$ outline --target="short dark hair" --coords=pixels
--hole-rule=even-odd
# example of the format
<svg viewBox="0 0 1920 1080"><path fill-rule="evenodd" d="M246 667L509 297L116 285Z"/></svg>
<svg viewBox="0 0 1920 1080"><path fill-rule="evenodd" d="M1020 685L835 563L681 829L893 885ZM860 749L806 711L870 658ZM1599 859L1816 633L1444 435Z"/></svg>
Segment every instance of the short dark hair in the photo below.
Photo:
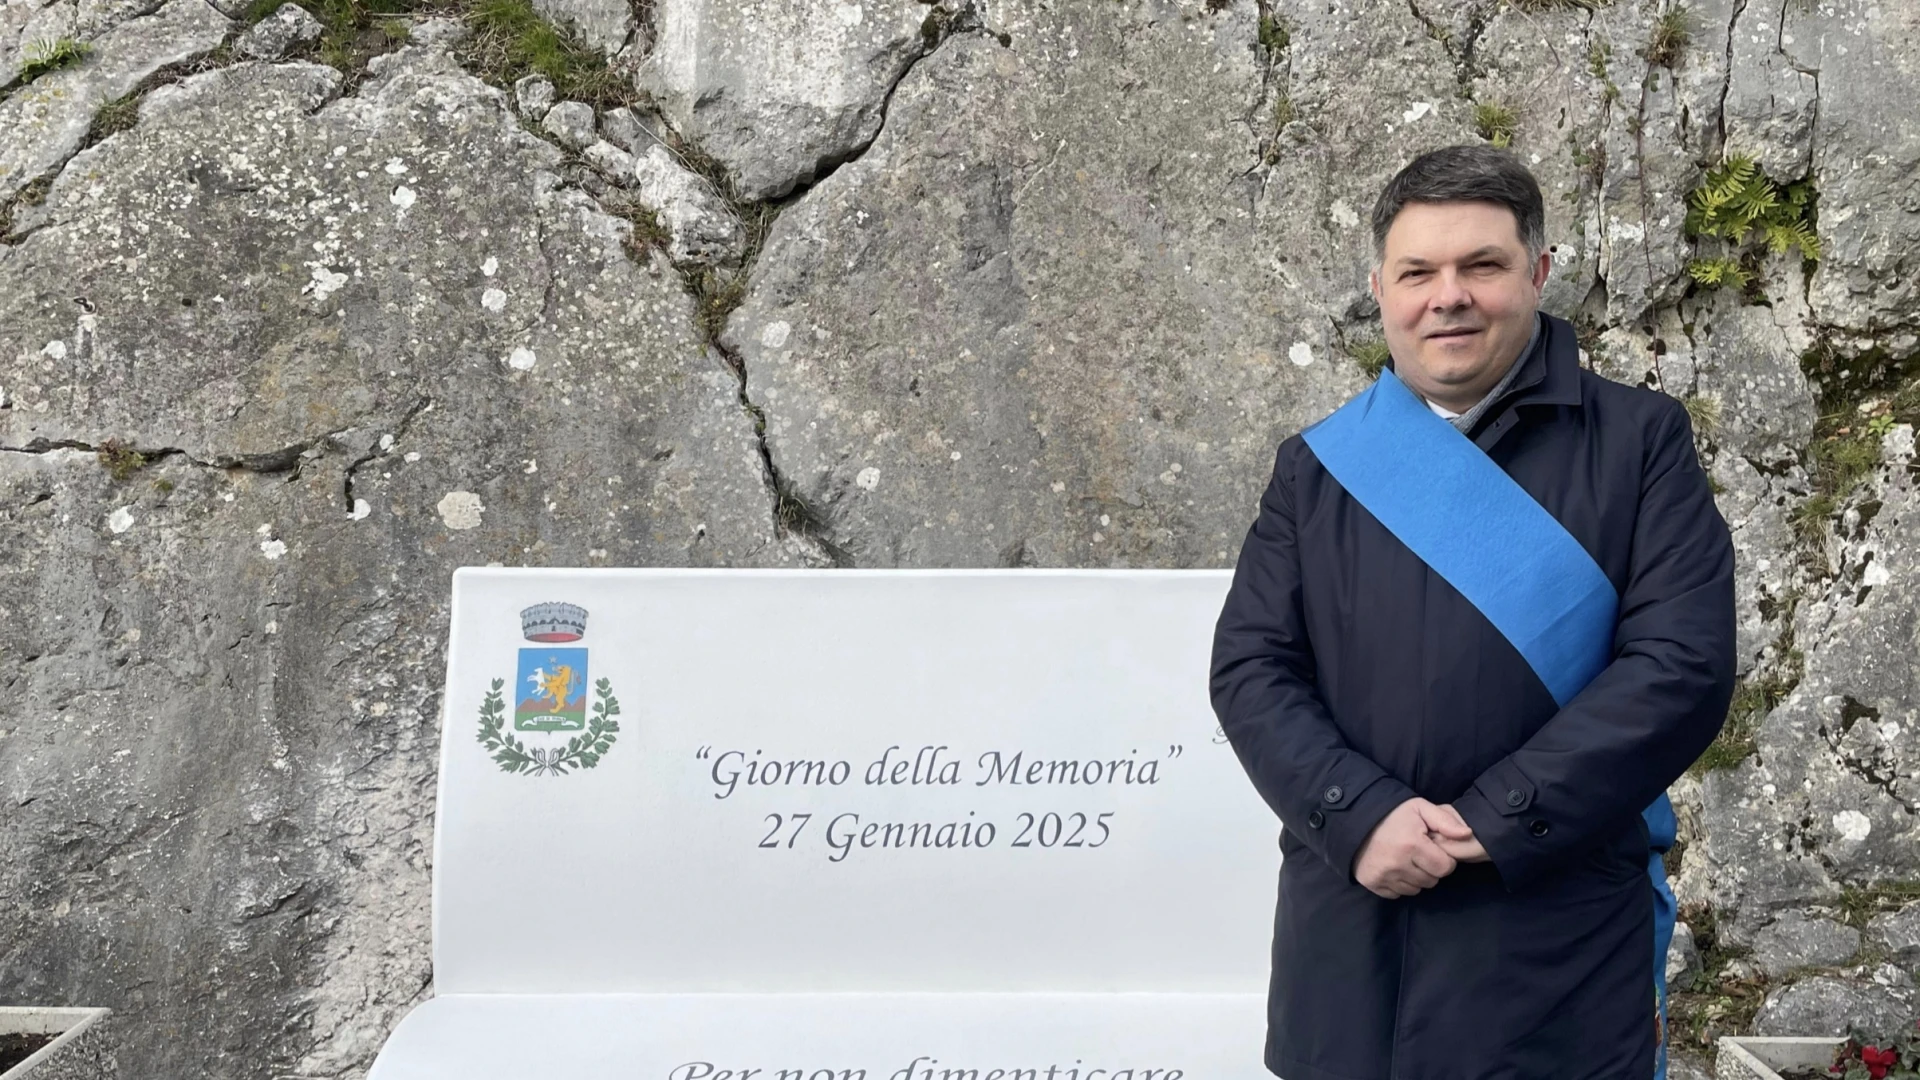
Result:
<svg viewBox="0 0 1920 1080"><path fill-rule="evenodd" d="M1506 207L1513 213L1521 240L1532 260L1546 249L1543 196L1533 175L1514 154L1491 146L1470 144L1450 146L1423 153L1400 170L1386 185L1375 204L1371 220L1376 262L1383 258L1387 234L1393 221L1408 202L1432 203L1470 201L1487 202Z"/></svg>

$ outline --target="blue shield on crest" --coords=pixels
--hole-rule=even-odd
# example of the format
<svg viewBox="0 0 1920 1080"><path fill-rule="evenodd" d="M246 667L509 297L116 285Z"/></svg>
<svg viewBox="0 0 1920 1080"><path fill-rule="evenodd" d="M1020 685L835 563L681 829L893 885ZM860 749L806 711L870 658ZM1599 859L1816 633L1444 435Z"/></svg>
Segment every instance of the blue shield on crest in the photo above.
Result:
<svg viewBox="0 0 1920 1080"><path fill-rule="evenodd" d="M519 649L519 660L515 699L514 726L516 730L542 732L583 730L586 725L588 674L588 650L584 648Z"/></svg>

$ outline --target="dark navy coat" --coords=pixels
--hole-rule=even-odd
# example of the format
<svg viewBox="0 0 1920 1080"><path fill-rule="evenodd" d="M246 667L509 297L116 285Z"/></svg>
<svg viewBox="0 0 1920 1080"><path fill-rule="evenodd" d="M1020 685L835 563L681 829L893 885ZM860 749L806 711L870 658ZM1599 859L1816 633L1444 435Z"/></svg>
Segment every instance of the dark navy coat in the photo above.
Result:
<svg viewBox="0 0 1920 1080"><path fill-rule="evenodd" d="M1665 395L1612 382L1580 368L1571 324L1550 317L1510 391L1479 422L1470 437L1587 549L1620 594L1612 663L1564 710L1496 628L1341 489L1298 435L1283 442L1216 629L1209 690L1224 731L1255 786L1284 825L1265 1062L1283 1080L1645 1080L1653 1075L1655 1046L1652 897L1643 811L1709 745L1726 717L1735 671L1732 544L1696 455L1685 408ZM1413 898L1381 900L1356 883L1351 869L1362 842L1389 811L1411 796L1455 805L1490 855Z"/></svg>

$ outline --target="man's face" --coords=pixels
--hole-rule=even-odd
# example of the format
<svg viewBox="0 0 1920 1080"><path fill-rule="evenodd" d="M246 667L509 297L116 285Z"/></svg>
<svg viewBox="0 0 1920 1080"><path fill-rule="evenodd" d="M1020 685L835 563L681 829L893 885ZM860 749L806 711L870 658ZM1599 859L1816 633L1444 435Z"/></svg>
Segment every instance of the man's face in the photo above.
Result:
<svg viewBox="0 0 1920 1080"><path fill-rule="evenodd" d="M1383 258L1369 282L1381 310L1383 329L1399 377L1424 398L1454 410L1468 409L1493 388L1530 339L1535 314L1550 265L1548 254L1530 261L1513 213L1501 204L1485 202L1413 203L1403 207L1388 230Z"/></svg>

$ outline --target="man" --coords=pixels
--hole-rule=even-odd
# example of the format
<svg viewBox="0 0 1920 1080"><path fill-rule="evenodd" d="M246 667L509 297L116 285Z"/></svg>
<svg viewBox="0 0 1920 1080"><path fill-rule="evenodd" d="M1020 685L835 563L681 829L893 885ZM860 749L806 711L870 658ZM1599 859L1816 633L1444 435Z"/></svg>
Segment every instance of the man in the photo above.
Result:
<svg viewBox="0 0 1920 1080"><path fill-rule="evenodd" d="M1696 457L1686 410L1672 399L1581 370L1572 326L1536 310L1549 270L1542 198L1535 180L1512 155L1487 147L1450 147L1418 157L1388 183L1372 215L1376 262L1370 278L1392 360L1376 384L1330 418L1283 443L1216 630L1209 690L1223 729L1256 787L1284 825L1265 1064L1287 1080L1647 1080L1657 1068L1655 889L1649 881L1649 825L1666 789L1715 737L1730 701L1734 670L1733 547Z"/></svg>

